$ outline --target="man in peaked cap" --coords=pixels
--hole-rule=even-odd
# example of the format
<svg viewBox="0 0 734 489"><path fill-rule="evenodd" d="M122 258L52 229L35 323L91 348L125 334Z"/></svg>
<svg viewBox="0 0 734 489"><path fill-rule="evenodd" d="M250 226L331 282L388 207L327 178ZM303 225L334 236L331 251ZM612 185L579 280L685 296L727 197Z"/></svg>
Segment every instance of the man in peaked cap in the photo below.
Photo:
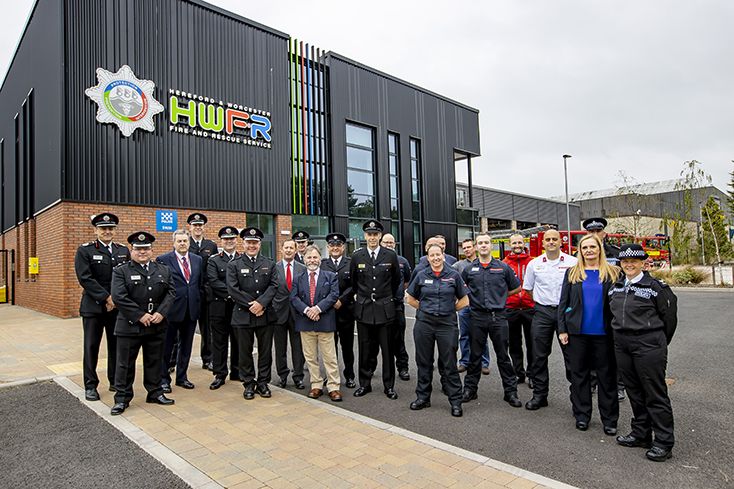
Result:
<svg viewBox="0 0 734 489"><path fill-rule="evenodd" d="M384 227L379 221L371 220L362 225L367 246L354 252L350 265L350 273L353 291L356 295L355 299L354 314L357 321L359 352L359 379L360 387L354 392L354 396L361 397L372 391L371 380L377 361L376 357L379 350L382 354L382 376L384 392L389 399L397 399L398 395L394 389L395 371L394 358L391 351L392 335L390 328L394 325L397 314L397 306L402 289L401 284L402 279L397 256L394 251L379 245Z"/></svg>
<svg viewBox="0 0 734 489"><path fill-rule="evenodd" d="M107 375L111 391L113 390L116 361L116 339L114 335L114 327L118 312L111 295L112 269L119 264L127 262L130 258L130 254L126 246L113 241L119 220L117 216L107 211L91 217L91 223L94 227L97 238L80 246L76 253L74 266L77 278L83 289L79 310L82 317L84 336L83 368L86 400L95 401L100 399L97 389L99 381L96 371L103 332L106 336L107 350Z"/></svg>
<svg viewBox="0 0 734 489"><path fill-rule="evenodd" d="M304 265L304 259L303 255L306 248L309 245L310 237L309 233L300 230L293 233L292 238L296 243L296 251L295 260Z"/></svg>

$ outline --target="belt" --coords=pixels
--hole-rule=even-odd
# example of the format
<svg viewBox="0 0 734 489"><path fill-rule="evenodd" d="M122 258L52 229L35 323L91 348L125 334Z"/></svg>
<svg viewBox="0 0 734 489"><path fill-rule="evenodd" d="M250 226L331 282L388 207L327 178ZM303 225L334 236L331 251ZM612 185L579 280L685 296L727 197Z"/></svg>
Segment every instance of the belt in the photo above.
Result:
<svg viewBox="0 0 734 489"><path fill-rule="evenodd" d="M549 308L556 309L558 308L558 305L547 305L536 303L537 307L538 306Z"/></svg>
<svg viewBox="0 0 734 489"><path fill-rule="evenodd" d="M628 330L614 330L615 334L619 333L625 336L635 336L662 331L662 328L658 328L654 329L650 329L632 330L626 329Z"/></svg>
<svg viewBox="0 0 734 489"><path fill-rule="evenodd" d="M495 309L472 309L472 311L474 311L482 313L487 313L496 314L505 312L505 308L497 308Z"/></svg>

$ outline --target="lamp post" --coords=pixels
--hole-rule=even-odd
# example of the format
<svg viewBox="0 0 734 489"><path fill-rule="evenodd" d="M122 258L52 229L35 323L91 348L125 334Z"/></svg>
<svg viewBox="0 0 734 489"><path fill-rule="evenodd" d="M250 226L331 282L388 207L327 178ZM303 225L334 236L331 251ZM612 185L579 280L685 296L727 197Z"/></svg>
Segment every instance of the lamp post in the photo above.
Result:
<svg viewBox="0 0 734 489"><path fill-rule="evenodd" d="M567 227L568 249L568 253L571 254L572 250L571 232L570 219L570 211L568 191L567 165L567 159L572 157L571 155L563 154L564 168L565 194L565 199L567 219Z"/></svg>

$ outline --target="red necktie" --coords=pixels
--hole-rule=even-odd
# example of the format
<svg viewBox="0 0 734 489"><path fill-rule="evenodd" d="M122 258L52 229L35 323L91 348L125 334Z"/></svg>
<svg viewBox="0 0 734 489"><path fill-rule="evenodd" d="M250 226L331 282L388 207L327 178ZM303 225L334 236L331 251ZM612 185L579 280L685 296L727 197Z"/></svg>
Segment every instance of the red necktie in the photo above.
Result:
<svg viewBox="0 0 734 489"><path fill-rule="evenodd" d="M183 270L185 279L188 283L190 279L190 270L188 262L185 256L182 259Z"/></svg>
<svg viewBox="0 0 734 489"><path fill-rule="evenodd" d="M310 288L310 300L312 307L314 304L316 288L315 272L311 272L310 275L309 290Z"/></svg>
<svg viewBox="0 0 734 489"><path fill-rule="evenodd" d="M292 280L291 263L287 263L286 276L286 281L287 287L289 291L292 289Z"/></svg>

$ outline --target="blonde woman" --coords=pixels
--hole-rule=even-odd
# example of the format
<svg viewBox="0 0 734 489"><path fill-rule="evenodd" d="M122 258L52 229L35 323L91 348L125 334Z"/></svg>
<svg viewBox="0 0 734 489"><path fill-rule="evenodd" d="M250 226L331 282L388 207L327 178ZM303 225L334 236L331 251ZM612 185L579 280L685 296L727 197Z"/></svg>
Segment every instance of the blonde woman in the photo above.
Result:
<svg viewBox="0 0 734 489"><path fill-rule="evenodd" d="M588 234L579 241L576 265L568 269L564 278L558 310L558 338L566 347L571 375L571 401L577 429L587 431L592 414L591 371L596 370L598 378L598 405L604 433L610 436L616 435L619 412L619 402L617 396L617 376L613 341L611 331L611 314L608 301L608 292L619 276L619 268L607 262L602 243L596 235Z"/></svg>

